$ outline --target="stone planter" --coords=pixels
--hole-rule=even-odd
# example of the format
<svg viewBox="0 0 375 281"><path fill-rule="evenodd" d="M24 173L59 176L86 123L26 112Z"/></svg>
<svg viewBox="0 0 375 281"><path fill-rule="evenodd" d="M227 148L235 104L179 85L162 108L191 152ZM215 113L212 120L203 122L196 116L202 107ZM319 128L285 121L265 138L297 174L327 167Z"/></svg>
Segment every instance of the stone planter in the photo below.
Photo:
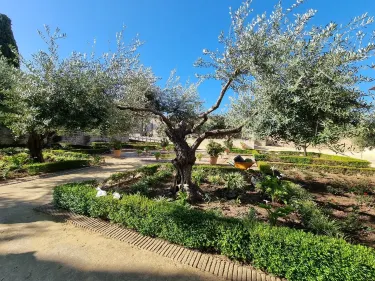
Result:
<svg viewBox="0 0 375 281"><path fill-rule="evenodd" d="M217 164L218 157L215 157L211 156L210 159L210 164L213 165Z"/></svg>
<svg viewBox="0 0 375 281"><path fill-rule="evenodd" d="M114 150L114 157L120 157L121 155L121 150Z"/></svg>

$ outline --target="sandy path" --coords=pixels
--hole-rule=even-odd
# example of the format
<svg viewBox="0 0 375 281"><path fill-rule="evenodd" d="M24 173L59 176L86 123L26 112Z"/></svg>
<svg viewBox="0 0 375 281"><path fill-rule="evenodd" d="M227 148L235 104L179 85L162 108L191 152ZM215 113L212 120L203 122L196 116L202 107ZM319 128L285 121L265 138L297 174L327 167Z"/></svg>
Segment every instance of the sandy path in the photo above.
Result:
<svg viewBox="0 0 375 281"><path fill-rule="evenodd" d="M140 162L134 159L126 159L124 160L110 161L109 165L73 171L63 175L19 183L0 186L0 281L32 280L36 281L85 280L89 281L100 280L212 280L220 280L211 274L202 272L180 264L151 252L134 248L128 244L77 228L67 224L56 221L50 216L39 213L31 210L36 206L50 202L52 198L52 186L66 182L97 178L103 178L114 172L138 166Z"/></svg>

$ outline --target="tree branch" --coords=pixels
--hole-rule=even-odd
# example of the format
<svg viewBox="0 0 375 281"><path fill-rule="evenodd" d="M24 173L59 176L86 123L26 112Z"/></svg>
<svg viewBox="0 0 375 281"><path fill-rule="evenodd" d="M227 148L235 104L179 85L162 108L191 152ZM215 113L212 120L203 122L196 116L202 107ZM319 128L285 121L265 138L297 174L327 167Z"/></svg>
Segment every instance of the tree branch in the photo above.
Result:
<svg viewBox="0 0 375 281"><path fill-rule="evenodd" d="M140 108L128 106L117 105L117 108L121 110L128 110L136 112L149 112L160 117L162 121L166 124L168 128L173 129L173 126L169 119L161 112L150 108Z"/></svg>
<svg viewBox="0 0 375 281"><path fill-rule="evenodd" d="M226 129L224 129L220 130L220 129L209 131L206 132L202 134L196 139L191 148L195 151L199 146L202 142L202 141L208 137L217 136L221 136L233 134L241 132L242 129L244 125L242 125L236 128Z"/></svg>
<svg viewBox="0 0 375 281"><path fill-rule="evenodd" d="M193 129L188 133L193 133L197 131L208 119L208 115L217 109L218 109L226 93L234 79L234 78L240 74L240 71L236 70L233 74L233 77L229 78L229 79L226 84L222 87L220 94L215 104L210 108L206 111L202 113L197 117L199 118L203 118L197 125L193 127Z"/></svg>

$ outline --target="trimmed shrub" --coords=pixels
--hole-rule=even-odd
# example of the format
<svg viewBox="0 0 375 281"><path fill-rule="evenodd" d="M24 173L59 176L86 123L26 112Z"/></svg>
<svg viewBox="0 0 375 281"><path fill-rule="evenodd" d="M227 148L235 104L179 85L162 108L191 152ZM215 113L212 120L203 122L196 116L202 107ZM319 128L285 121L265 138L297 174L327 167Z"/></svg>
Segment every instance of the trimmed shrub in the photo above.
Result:
<svg viewBox="0 0 375 281"><path fill-rule="evenodd" d="M326 155L325 155L320 158L309 157L291 156L280 156L279 159L280 162L290 163L305 164L325 165L336 166L344 166L360 168L365 168L369 167L371 163L369 161L351 158L349 157L343 157L339 156L335 157L330 157L326 158L325 159ZM274 159L273 159L276 163L278 161Z"/></svg>
<svg viewBox="0 0 375 281"><path fill-rule="evenodd" d="M144 174L144 175L149 176L155 174L157 171L161 166L161 164L149 164L151 165L146 165L141 167L137 169L137 171Z"/></svg>
<svg viewBox="0 0 375 281"><path fill-rule="evenodd" d="M113 222L136 230L145 235L162 238L174 243L188 247L208 251L214 251L240 261L251 262L255 267L260 268L278 276L284 277L291 281L305 281L320 280L335 281L339 280L354 281L362 281L375 280L375 251L371 248L359 245L352 245L341 239L318 235L284 227L272 227L263 223L233 218L220 217L213 213L189 208L179 204L162 201L155 201L139 195L126 195L120 200L109 198L104 199L95 197L95 190L86 183L79 184L67 184L54 188L54 202L56 206L77 212L81 214L105 217Z"/></svg>
<svg viewBox="0 0 375 281"><path fill-rule="evenodd" d="M220 173L224 173L239 172L239 169L231 166L217 165L194 165L193 168L193 170L199 169L209 174L220 172Z"/></svg>
<svg viewBox="0 0 375 281"><path fill-rule="evenodd" d="M284 163L276 162L272 162L267 165L271 166L271 165L279 169L284 170L294 169L307 170L317 172L323 172L336 174L355 175L366 175L370 176L375 174L375 168L359 168L344 166L334 166L322 165L306 164ZM259 162L258 165L259 167Z"/></svg>
<svg viewBox="0 0 375 281"><path fill-rule="evenodd" d="M60 171L64 170L73 169L89 166L90 164L90 160L68 160L64 161L57 162L43 163L37 163L26 165L24 167L30 175L35 175L41 173L48 173Z"/></svg>
<svg viewBox="0 0 375 281"><path fill-rule="evenodd" d="M273 172L271 168L271 164L270 166L269 164L265 162L259 161L258 163L257 161L257 166L258 166L260 171L264 174L269 175L273 175Z"/></svg>
<svg viewBox="0 0 375 281"><path fill-rule="evenodd" d="M93 149L107 148L108 150L110 147L110 143L108 142L91 142L91 145Z"/></svg>
<svg viewBox="0 0 375 281"><path fill-rule="evenodd" d="M69 149L69 151L78 153L91 154L89 155L98 154L103 154L111 152L109 148L106 148L102 147L104 148L99 148L93 149L95 148L81 149Z"/></svg>

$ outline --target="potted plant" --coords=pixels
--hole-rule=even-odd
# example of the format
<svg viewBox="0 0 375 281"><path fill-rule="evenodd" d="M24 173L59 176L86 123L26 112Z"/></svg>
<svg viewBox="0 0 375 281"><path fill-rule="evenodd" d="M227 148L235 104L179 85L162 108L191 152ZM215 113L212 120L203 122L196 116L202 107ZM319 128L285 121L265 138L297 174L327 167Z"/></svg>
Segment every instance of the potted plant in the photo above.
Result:
<svg viewBox="0 0 375 281"><path fill-rule="evenodd" d="M224 152L225 148L220 144L211 140L207 146L206 145L206 150L207 152L210 156L210 163L211 165L215 165L217 162L218 156Z"/></svg>
<svg viewBox="0 0 375 281"><path fill-rule="evenodd" d="M233 147L233 140L231 138L227 138L223 143L224 143L226 155L227 153L227 156L232 149Z"/></svg>
<svg viewBox="0 0 375 281"><path fill-rule="evenodd" d="M121 141L118 140L114 140L112 143L112 144L114 151L114 156L116 157L120 157L121 155L121 151L122 145Z"/></svg>
<svg viewBox="0 0 375 281"><path fill-rule="evenodd" d="M203 157L203 154L201 153L197 153L196 158L199 160L197 161L201 161Z"/></svg>
<svg viewBox="0 0 375 281"><path fill-rule="evenodd" d="M165 149L166 151L166 148L169 144L169 142L167 138L163 138L162 140L161 138L160 145L164 151Z"/></svg>
<svg viewBox="0 0 375 281"><path fill-rule="evenodd" d="M137 155L140 156L141 156L142 152L143 151L139 149L137 150L136 151Z"/></svg>
<svg viewBox="0 0 375 281"><path fill-rule="evenodd" d="M154 155L157 161L160 159L161 155L161 153L159 152L155 152Z"/></svg>

